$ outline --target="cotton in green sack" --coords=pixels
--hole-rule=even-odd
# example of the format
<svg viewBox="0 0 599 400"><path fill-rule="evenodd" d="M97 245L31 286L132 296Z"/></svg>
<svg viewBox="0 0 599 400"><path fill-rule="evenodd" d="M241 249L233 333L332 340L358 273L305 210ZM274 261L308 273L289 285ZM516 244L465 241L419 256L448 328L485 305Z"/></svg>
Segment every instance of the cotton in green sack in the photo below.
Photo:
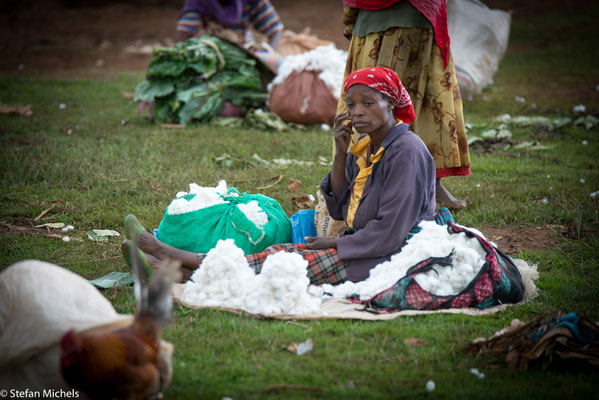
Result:
<svg viewBox="0 0 599 400"><path fill-rule="evenodd" d="M206 253L214 247L219 240L233 239L236 245L243 250L246 255L260 252L272 244L287 243L291 242L291 228L289 219L277 201L269 197L259 194L245 194L239 195L235 188L230 188L226 195L221 196L225 202L213 205L193 211L179 214L170 214L168 206L160 224L157 236L160 241L179 249L199 253ZM247 204L252 201L256 201L261 209L268 217L268 222L259 227L239 209L238 205ZM184 194L183 198L190 201L196 194Z"/></svg>

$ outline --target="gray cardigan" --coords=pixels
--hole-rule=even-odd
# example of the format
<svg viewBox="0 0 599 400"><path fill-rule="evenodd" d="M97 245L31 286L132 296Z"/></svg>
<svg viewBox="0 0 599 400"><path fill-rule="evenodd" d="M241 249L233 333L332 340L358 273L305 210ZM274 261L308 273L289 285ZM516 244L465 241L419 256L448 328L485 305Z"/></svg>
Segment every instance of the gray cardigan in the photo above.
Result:
<svg viewBox="0 0 599 400"><path fill-rule="evenodd" d="M433 220L435 209L435 166L434 161L423 141L404 124L393 127L383 142L384 151L381 160L374 165L372 173L368 178L365 185L362 199L356 212L353 229L349 229L338 239L337 246L340 259L349 261L348 278L356 283L367 278L371 269L379 263L389 260L392 255L399 252L410 229L423 220ZM322 181L321 188L329 213L334 220L346 220L352 185L359 171L356 161L357 157L349 152L346 162L346 181L331 193L330 186L330 172Z"/></svg>

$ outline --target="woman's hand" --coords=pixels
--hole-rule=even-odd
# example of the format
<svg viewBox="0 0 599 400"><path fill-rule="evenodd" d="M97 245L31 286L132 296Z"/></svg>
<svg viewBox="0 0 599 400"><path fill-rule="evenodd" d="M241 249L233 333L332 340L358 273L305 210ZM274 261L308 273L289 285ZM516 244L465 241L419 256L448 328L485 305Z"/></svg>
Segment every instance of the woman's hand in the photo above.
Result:
<svg viewBox="0 0 599 400"><path fill-rule="evenodd" d="M337 238L327 237L305 237L307 244L307 248L311 250L317 250L334 248L335 250L337 247Z"/></svg>
<svg viewBox="0 0 599 400"><path fill-rule="evenodd" d="M346 112L339 114L335 117L334 128L334 137L336 145L336 149L337 153L343 154L347 153L351 139L352 133L352 125L348 114ZM350 121L349 123L345 124L344 121Z"/></svg>
<svg viewBox="0 0 599 400"><path fill-rule="evenodd" d="M336 115L334 126L335 153L331 170L330 181L330 190L333 191L340 185L346 181L345 174L345 165L347 157L347 152L350 144L352 132L352 124L347 112ZM350 120L346 125L344 122Z"/></svg>

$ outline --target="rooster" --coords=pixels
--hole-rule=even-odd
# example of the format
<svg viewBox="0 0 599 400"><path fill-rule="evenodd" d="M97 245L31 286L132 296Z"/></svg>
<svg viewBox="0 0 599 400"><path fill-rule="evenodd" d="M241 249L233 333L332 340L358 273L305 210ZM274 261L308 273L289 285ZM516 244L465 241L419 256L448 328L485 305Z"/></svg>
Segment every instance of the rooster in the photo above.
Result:
<svg viewBox="0 0 599 400"><path fill-rule="evenodd" d="M162 328L170 317L171 301L169 292L172 283L178 280L179 270L177 263L165 262L148 280L139 267L137 255L133 255L133 268L136 278L135 290L138 306L135 316L118 314L110 302L86 279L62 267L38 260L25 260L8 267L0 273L0 388L22 390L69 390L74 387L91 398L147 398L169 384L172 376L171 364L173 345L160 339Z"/></svg>
<svg viewBox="0 0 599 400"><path fill-rule="evenodd" d="M116 329L106 328L99 328L77 333L70 329L63 337L60 344L62 351L60 366L64 380L73 388L85 393L92 399L145 399L159 396L166 383L164 377L170 375L162 370L158 355L162 328L171 318L172 300L170 294L171 285L180 279L180 263L172 261L163 262L149 280L142 268L137 246L129 243L131 264L135 274L135 292L137 303L136 315L132 323L128 326Z"/></svg>

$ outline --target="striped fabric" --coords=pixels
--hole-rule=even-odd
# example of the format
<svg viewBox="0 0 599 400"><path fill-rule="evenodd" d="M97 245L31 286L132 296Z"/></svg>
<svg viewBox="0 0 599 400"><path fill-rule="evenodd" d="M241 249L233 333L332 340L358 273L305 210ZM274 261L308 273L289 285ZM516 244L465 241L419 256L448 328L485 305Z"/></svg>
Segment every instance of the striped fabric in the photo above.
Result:
<svg viewBox="0 0 599 400"><path fill-rule="evenodd" d="M267 36L270 36L275 33L283 30L283 26L278 14L272 5L269 0L251 0L246 8L248 12L247 17L250 25L254 27L255 30ZM245 11L242 19L247 16Z"/></svg>
<svg viewBox="0 0 599 400"><path fill-rule="evenodd" d="M199 13L193 12L188 12L181 16L178 22L177 27L177 31L182 32L189 35L192 35L196 33L200 24L202 19Z"/></svg>
<svg viewBox="0 0 599 400"><path fill-rule="evenodd" d="M240 22L228 28L230 29L243 32L249 27L253 27L256 31L269 37L275 33L283 30L283 25L276 10L272 5L269 0L250 0L244 8ZM198 30L204 21L204 17L200 14L196 12L187 12L180 17L177 26L177 31L182 32L188 35L194 35Z"/></svg>

